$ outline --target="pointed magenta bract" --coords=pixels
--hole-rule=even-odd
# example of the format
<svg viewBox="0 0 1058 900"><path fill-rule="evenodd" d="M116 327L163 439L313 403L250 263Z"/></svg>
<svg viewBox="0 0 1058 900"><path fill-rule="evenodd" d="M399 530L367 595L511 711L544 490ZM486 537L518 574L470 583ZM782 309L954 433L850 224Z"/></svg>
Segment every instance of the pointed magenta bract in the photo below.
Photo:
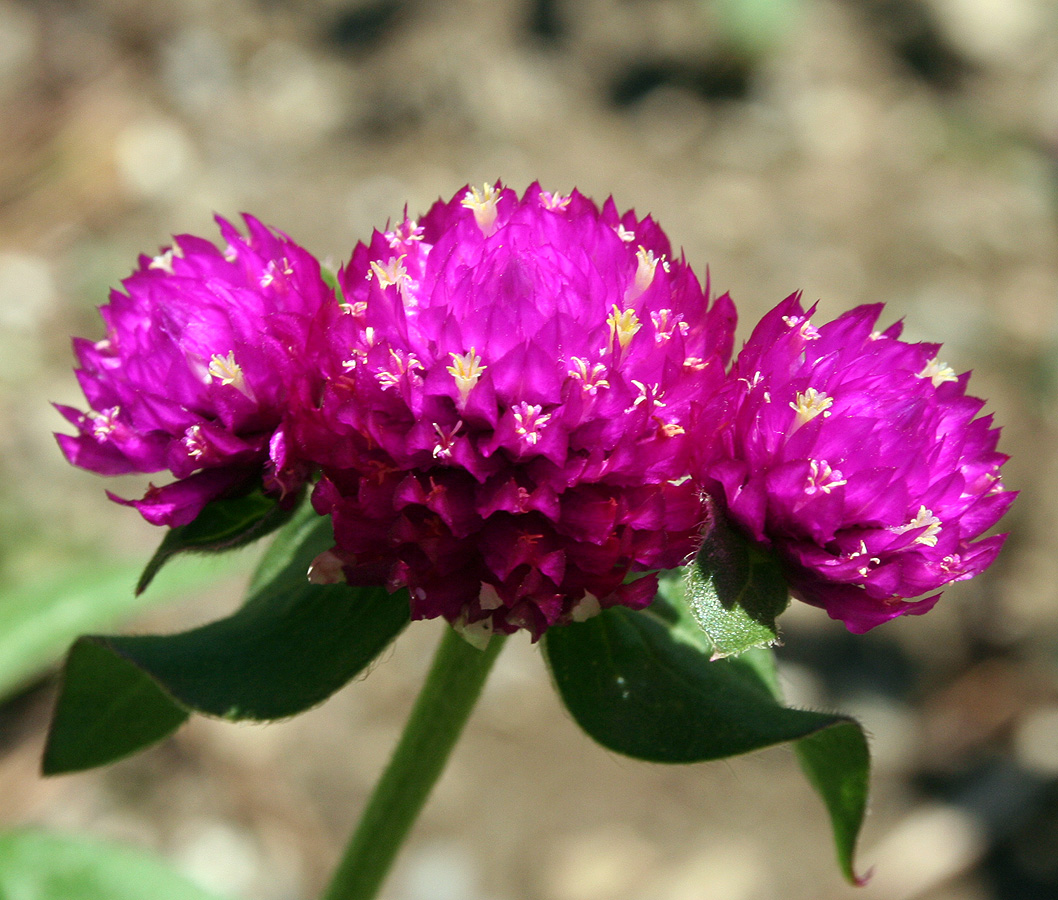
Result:
<svg viewBox="0 0 1058 900"><path fill-rule="evenodd" d="M409 588L415 618L445 617L472 636L527 628L536 638L554 624L578 620L613 604L643 607L652 601L657 583L650 571L676 567L694 552L705 513L698 485L688 477L701 403L719 388L731 350L736 312L726 295L712 304L682 258L673 258L667 238L651 219L619 214L611 199L601 209L579 193L559 197L532 185L523 196L499 186L462 190L449 202L438 202L418 221L408 219L356 249L340 276L345 300L319 331L311 351L327 380L319 407L302 411L295 432L301 453L324 471L313 498L318 512L332 515L337 547L320 568L335 573L337 561L349 581Z"/></svg>
<svg viewBox="0 0 1058 900"><path fill-rule="evenodd" d="M795 294L763 318L738 357L724 392L709 414L721 427L719 446L702 453L710 491L731 525L778 555L795 595L843 621L852 632L863 632L896 616L928 612L940 594L914 599L984 571L999 552L1004 536L980 537L1000 519L1015 495L1004 488L999 471L1007 457L996 450L999 433L988 416L976 417L984 402L965 393L969 374L957 375L937 358L938 345L901 342L899 323L880 333L874 330L882 305L862 306L816 328Z"/></svg>
<svg viewBox="0 0 1058 900"><path fill-rule="evenodd" d="M158 257L141 257L139 267L100 311L107 329L103 340L74 339L74 347L81 367L77 374L90 408L86 413L63 405L57 408L78 430L78 435L56 435L70 462L105 475L170 471L176 480L161 487L152 486L141 500L125 501L154 524L177 526L190 522L208 501L260 485L278 497L293 495L308 473L291 455L284 424L296 396L311 388L312 376L301 362L308 332L315 315L325 302L336 303L313 256L248 215L246 239L229 222L217 219L227 247L222 251L204 239L182 234Z"/></svg>

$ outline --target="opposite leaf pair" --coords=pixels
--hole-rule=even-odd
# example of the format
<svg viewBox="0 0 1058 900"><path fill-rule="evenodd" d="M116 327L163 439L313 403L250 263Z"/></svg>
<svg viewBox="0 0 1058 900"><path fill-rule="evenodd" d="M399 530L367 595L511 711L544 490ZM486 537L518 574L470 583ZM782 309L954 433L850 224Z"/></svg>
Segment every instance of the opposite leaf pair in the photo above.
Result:
<svg viewBox="0 0 1058 900"><path fill-rule="evenodd" d="M149 746L176 730L193 712L236 720L281 720L317 705L365 669L409 622L407 599L378 588L309 584L305 578L306 565L331 541L330 524L306 506L283 528L261 562L246 605L230 617L176 636L82 637L71 651L45 754L45 772L56 774L107 764ZM844 716L790 709L782 704L770 651L753 649L733 659L715 660L715 648L690 614L681 581L668 578L655 602L643 612L614 607L583 623L550 630L541 643L558 692L572 714L590 736L612 750L650 762L687 763L736 755L786 741L795 741L803 766L831 813L842 869L851 880L854 843L864 816L868 781L868 755L865 737L857 724ZM201 532L231 522L232 510L214 503L199 514ZM693 577L702 583L712 576L700 568ZM716 614L710 624L722 630L722 614ZM243 528L254 528L248 515ZM731 612L733 622L745 613Z"/></svg>

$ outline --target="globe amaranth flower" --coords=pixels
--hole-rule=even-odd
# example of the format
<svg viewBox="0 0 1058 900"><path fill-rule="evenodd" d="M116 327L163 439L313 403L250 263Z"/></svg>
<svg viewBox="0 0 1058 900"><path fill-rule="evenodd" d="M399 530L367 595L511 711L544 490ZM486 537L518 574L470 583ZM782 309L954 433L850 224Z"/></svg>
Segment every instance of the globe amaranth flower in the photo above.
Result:
<svg viewBox="0 0 1058 900"><path fill-rule="evenodd" d="M325 473L313 496L317 511L333 517L336 548L318 560L313 577L409 588L414 618L444 617L475 639L525 628L536 638L551 625L582 619L610 605L645 606L655 597L656 576L633 574L680 565L693 552L704 513L698 490L688 478L695 403L720 387L733 339L735 311L726 295L712 303L654 221L618 213L612 199L601 209L579 193L552 195L533 184L522 197L500 186L461 190L450 202L438 202L418 222L408 219L356 249L340 276L345 302L321 331L318 357L328 382L318 409L302 419L297 433L302 452Z"/></svg>
<svg viewBox="0 0 1058 900"><path fill-rule="evenodd" d="M84 412L63 405L57 408L78 430L78 435L56 435L62 449L72 464L106 475L170 471L176 480L160 488L152 485L141 500L115 500L137 508L150 523L177 526L190 522L208 501L262 483L270 493L283 496L297 490L307 473L291 456L284 423L294 392L304 392L310 379L301 359L312 319L324 302L335 303L333 292L321 278L319 265L306 251L247 215L245 239L229 222L217 219L226 246L223 251L202 238L184 235L156 257L141 257L138 268L100 311L107 329L103 340L74 339L79 381L91 410Z"/></svg>
<svg viewBox="0 0 1058 900"><path fill-rule="evenodd" d="M999 431L988 416L976 417L984 402L965 393L969 374L958 376L937 357L938 345L901 342L899 323L880 333L873 329L882 305L862 306L816 328L795 294L763 318L737 359L715 415L723 421L719 448L710 463L711 489L719 506L735 529L777 554L796 597L822 608L857 634L903 614L921 614L932 608L940 594L913 599L983 571L996 557L1005 536L981 537L1002 515L1015 496L1003 487L999 470L1007 458L996 450Z"/></svg>

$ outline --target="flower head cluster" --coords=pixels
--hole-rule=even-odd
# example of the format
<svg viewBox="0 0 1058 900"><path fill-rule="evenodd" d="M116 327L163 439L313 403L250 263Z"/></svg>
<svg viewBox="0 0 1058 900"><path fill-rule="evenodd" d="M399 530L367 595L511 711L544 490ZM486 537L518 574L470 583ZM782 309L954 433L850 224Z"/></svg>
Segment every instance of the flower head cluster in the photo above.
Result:
<svg viewBox="0 0 1058 900"><path fill-rule="evenodd" d="M177 481L149 489L143 499L127 502L152 523L176 526L190 522L209 500L261 483L278 496L294 491L304 480L306 472L291 456L284 424L296 393L307 390L312 380L300 361L314 315L334 295L321 278L319 264L304 250L247 216L248 237L243 238L229 222L217 220L227 245L223 251L203 239L185 235L156 257L141 257L139 267L101 310L107 336L96 342L76 338L74 346L81 367L77 374L90 408L86 413L60 405L59 410L78 430L77 436L58 435L62 450L73 464L107 475L170 471Z"/></svg>
<svg viewBox="0 0 1058 900"><path fill-rule="evenodd" d="M652 220L618 213L611 200L601 209L580 194L552 195L533 184L522 197L500 185L463 190L416 221L408 219L357 248L339 277L344 293L311 350L327 381L319 408L304 409L295 431L303 454L325 474L313 497L317 511L333 516L337 548L318 562L316 577L409 588L415 618L444 617L472 634L527 629L536 637L553 624L580 619L610 605L645 606L655 597L656 577L636 574L680 565L694 551L703 513L698 487L687 478L701 420L696 405L720 387L733 339L734 309L726 295L711 305L697 280Z"/></svg>
<svg viewBox="0 0 1058 900"><path fill-rule="evenodd" d="M521 197L500 185L467 189L357 246L333 291L310 254L248 216L246 237L219 219L226 249L187 235L139 266L101 311L108 332L99 342L74 341L88 412L59 406L78 434L57 436L70 462L107 475L169 471L176 480L128 503L154 524L188 524L209 501L258 487L287 499L315 474L314 509L332 518L336 547L317 558L312 578L408 589L414 618L444 617L474 639L525 628L536 638L553 625L581 620L609 606L646 607L656 594L656 570L677 567L695 553L709 509L778 557L794 594L861 632L896 616L931 609L940 587L979 574L997 555L1004 536L983 537L1014 499L1000 481L998 434L961 377L937 359L937 345L901 342L899 325L875 332L880 306L860 307L817 329L795 294L762 319L728 375L736 311L726 294L713 302L654 221L573 194L550 194L534 184Z"/></svg>
<svg viewBox="0 0 1058 900"><path fill-rule="evenodd" d="M899 323L880 333L873 329L882 306L862 306L816 329L795 294L762 319L737 359L715 413L721 424L720 444L709 464L712 492L731 523L750 538L773 549L782 562L793 593L860 633L899 615L925 613L940 595L912 599L982 572L998 553L1004 536L980 537L1005 512L1015 494L1004 490L999 471L1006 458L996 450L998 434L989 417L976 417L984 402L966 394L968 374L958 376L937 357L938 345L903 343Z"/></svg>

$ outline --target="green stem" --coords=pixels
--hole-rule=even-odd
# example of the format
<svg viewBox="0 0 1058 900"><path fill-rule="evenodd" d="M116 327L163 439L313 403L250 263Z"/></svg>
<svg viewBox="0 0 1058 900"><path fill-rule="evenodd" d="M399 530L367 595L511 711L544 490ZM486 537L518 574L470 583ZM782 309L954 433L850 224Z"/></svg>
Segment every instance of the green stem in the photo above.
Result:
<svg viewBox="0 0 1058 900"><path fill-rule="evenodd" d="M485 651L474 648L450 627L442 639L423 688L416 702L396 750L375 789L328 888L320 900L371 900L375 898L405 838L438 778L479 696L490 669L504 641L504 636L495 633Z"/></svg>

